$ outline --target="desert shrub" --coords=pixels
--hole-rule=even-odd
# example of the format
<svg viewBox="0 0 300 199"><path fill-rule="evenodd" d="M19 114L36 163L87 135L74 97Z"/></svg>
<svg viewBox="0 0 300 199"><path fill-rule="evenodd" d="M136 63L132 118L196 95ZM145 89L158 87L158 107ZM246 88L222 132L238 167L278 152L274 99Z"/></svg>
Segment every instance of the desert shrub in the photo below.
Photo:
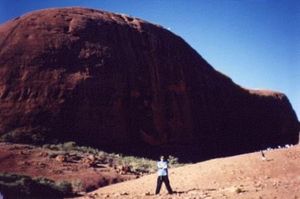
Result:
<svg viewBox="0 0 300 199"><path fill-rule="evenodd" d="M178 158L170 155L168 158L169 166L172 168L181 167L179 166L183 166L186 164L180 163L180 162Z"/></svg>
<svg viewBox="0 0 300 199"><path fill-rule="evenodd" d="M72 186L69 182L61 182L55 183L54 181L44 178L32 178L28 176L12 174L0 173L0 189L4 196L8 198L55 198L73 195Z"/></svg>
<svg viewBox="0 0 300 199"><path fill-rule="evenodd" d="M73 192L77 192L75 193L82 191L84 191L84 186L81 180L77 179L78 180L72 180L70 183L72 184Z"/></svg>
<svg viewBox="0 0 300 199"><path fill-rule="evenodd" d="M63 193L63 195L67 195L71 193L72 193L73 189L73 188L72 184L66 181L60 181L62 182L58 182L53 185L52 183L53 190L54 189L55 189L59 191L61 193Z"/></svg>
<svg viewBox="0 0 300 199"><path fill-rule="evenodd" d="M150 159L132 156L127 156L120 154L113 153L109 153L102 151L98 149L87 146L79 146L74 142L70 141L64 143L47 145L43 145L44 148L48 148L56 152L50 153L49 151L50 157L55 157L59 154L70 153L78 153L79 156L83 156L83 154L91 154L95 156L99 160L103 163L107 164L111 167L118 166L122 166L129 167L131 172L140 173L145 173L143 174L152 173L157 170L156 165L156 161ZM182 166L184 164L180 164L178 158L173 156L169 156L169 166L172 168Z"/></svg>
<svg viewBox="0 0 300 199"><path fill-rule="evenodd" d="M63 151L70 151L75 150L78 146L77 147L76 142L70 141L69 142L54 144L45 144L41 147L46 148L48 148L52 150Z"/></svg>
<svg viewBox="0 0 300 199"><path fill-rule="evenodd" d="M156 168L156 161L145 158L140 158L132 156L123 156L125 157L120 156L120 161L122 165L129 166L132 172L143 173L151 173L155 172Z"/></svg>
<svg viewBox="0 0 300 199"><path fill-rule="evenodd" d="M46 137L44 133L40 132L28 132L24 131L21 129L17 129L4 134L0 137L0 141L5 142L19 143L32 144L40 144L45 142Z"/></svg>
<svg viewBox="0 0 300 199"><path fill-rule="evenodd" d="M61 146L58 144L50 144L48 147L49 149L58 151L58 149L59 151Z"/></svg>
<svg viewBox="0 0 300 199"><path fill-rule="evenodd" d="M178 158L170 155L168 158L168 160L169 164L173 165L178 164Z"/></svg>
<svg viewBox="0 0 300 199"><path fill-rule="evenodd" d="M76 146L76 142L71 141L63 143L62 148L63 146L63 150L70 151L74 149L75 147L76 149L77 144Z"/></svg>
<svg viewBox="0 0 300 199"><path fill-rule="evenodd" d="M50 148L50 144L46 144L42 145L42 148L49 149Z"/></svg>

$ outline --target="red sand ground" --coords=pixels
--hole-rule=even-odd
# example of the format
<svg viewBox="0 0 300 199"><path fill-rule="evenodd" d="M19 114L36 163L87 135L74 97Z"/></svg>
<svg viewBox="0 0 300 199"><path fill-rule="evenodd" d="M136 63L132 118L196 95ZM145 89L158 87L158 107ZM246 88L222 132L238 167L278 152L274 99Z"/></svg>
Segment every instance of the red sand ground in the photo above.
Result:
<svg viewBox="0 0 300 199"><path fill-rule="evenodd" d="M108 184L112 184L126 180L132 179L137 177L136 175L129 173L122 175L114 168L106 164L101 164L97 166L91 166L82 160L88 157L78 157L75 155L75 160L69 161L61 161L57 158L52 158L50 154L54 151L28 145L16 144L0 143L0 173L5 173L3 172L26 175L33 177L45 177L57 181L62 181L67 180L76 184L76 183L84 190L94 189ZM72 153L69 154L71 157Z"/></svg>
<svg viewBox="0 0 300 199"><path fill-rule="evenodd" d="M157 198L166 199L178 198L203 199L216 199L220 198L227 199L239 198L246 199L267 199L271 198L284 199L300 199L300 146L298 145L290 148L280 149L265 152L267 160L262 160L261 156L259 152L224 158L215 159L174 169L169 169L171 185L176 193L168 196L164 184L160 195L154 195L154 191L156 183L156 175L149 175L141 178L104 187L87 194L80 198L120 198L153 199ZM102 186L106 183L110 184L123 180L137 178L133 175L122 175L113 168L104 164L99 167L93 167L81 162L62 162L50 157L50 150L25 145L0 143L0 172L5 172L29 175L35 177L45 177L55 180L80 180L85 187Z"/></svg>
<svg viewBox="0 0 300 199"><path fill-rule="evenodd" d="M81 198L126 198L139 199L143 198L178 199L182 198L191 199L234 199L238 198L245 199L295 199L300 198L300 146L298 145L290 148L280 149L265 152L267 160L262 160L260 152L253 153L225 158L215 159L174 169L170 169L170 179L172 187L177 193L168 196L164 185L160 195L156 196L154 192L156 181L156 175L150 175L141 178L105 187L88 194Z"/></svg>

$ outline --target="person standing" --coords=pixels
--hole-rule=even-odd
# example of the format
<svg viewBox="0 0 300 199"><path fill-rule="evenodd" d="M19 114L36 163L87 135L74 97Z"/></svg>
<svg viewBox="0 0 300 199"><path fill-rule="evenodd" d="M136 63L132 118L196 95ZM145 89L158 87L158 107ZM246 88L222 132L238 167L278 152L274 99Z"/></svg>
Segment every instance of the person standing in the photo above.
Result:
<svg viewBox="0 0 300 199"><path fill-rule="evenodd" d="M161 160L157 162L158 172L157 184L155 194L159 194L162 184L163 183L164 183L166 187L169 194L172 194L173 192L171 187L170 184L168 176L168 163L164 156L161 156L160 159Z"/></svg>

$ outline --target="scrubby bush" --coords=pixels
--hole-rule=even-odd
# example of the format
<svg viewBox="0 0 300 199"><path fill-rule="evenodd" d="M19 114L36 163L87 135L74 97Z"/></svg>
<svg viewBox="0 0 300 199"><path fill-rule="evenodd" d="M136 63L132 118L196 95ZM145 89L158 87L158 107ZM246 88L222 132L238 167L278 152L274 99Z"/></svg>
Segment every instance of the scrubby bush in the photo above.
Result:
<svg viewBox="0 0 300 199"><path fill-rule="evenodd" d="M67 182L59 182L57 183L51 180L44 178L32 178L28 176L12 174L0 173L0 189L3 195L7 198L61 198L65 196L73 196L72 185Z"/></svg>
<svg viewBox="0 0 300 199"><path fill-rule="evenodd" d="M0 141L3 142L21 143L30 144L40 144L45 142L46 138L45 134L42 132L34 131L36 132L28 132L24 131L21 129L17 129L4 134L0 137Z"/></svg>
<svg viewBox="0 0 300 199"><path fill-rule="evenodd" d="M122 165L129 166L132 172L143 173L153 173L157 171L157 168L156 161L150 159L137 157L131 156L120 156L118 163ZM180 164L178 158L177 158L173 156L169 156L168 161L169 161L169 165L172 169L173 168L185 165L184 164Z"/></svg>
<svg viewBox="0 0 300 199"><path fill-rule="evenodd" d="M126 166L130 167L130 168L132 172L141 173L151 173L155 172L156 168L156 161L145 158L140 158L132 156L120 156L120 164Z"/></svg>
<svg viewBox="0 0 300 199"><path fill-rule="evenodd" d="M77 145L76 146L76 142L70 141L68 142L66 142L62 145L63 149L63 150L70 151L75 149Z"/></svg>
<svg viewBox="0 0 300 199"><path fill-rule="evenodd" d="M130 171L136 173L142 174L154 173L156 170L156 160L152 160L150 159L132 156L126 156L122 154L110 153L105 152L88 146L79 146L74 142L70 141L65 143L46 145L43 145L43 148L48 148L56 152L50 153L50 157L55 157L60 154L69 153L77 153L79 156L90 155L90 154L96 156L94 157L103 163L107 164L111 167L118 166L122 166L130 169ZM169 166L172 168L182 166L184 164L180 164L178 158L173 156L169 156L168 160L169 162Z"/></svg>
<svg viewBox="0 0 300 199"><path fill-rule="evenodd" d="M70 183L72 184L73 192L80 192L84 190L84 186L81 180L77 179L78 180L72 180Z"/></svg>

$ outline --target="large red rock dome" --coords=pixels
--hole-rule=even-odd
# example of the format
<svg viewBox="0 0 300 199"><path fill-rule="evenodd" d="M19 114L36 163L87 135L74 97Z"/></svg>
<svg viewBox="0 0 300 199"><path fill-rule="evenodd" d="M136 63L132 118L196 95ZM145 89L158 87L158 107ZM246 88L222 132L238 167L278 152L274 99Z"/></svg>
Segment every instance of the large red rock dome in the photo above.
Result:
<svg viewBox="0 0 300 199"><path fill-rule="evenodd" d="M172 152L180 151L185 154L193 154L200 157L205 154L216 155L227 153L237 153L269 146L298 142L299 128L297 118L285 94L273 92L246 90L233 83L231 79L216 71L182 39L164 28L133 17L96 10L80 8L60 8L33 12L10 21L0 26L0 135L15 132L27 134L41 132L47 136L111 148L124 146L137 152L148 146L157 146L161 150Z"/></svg>

